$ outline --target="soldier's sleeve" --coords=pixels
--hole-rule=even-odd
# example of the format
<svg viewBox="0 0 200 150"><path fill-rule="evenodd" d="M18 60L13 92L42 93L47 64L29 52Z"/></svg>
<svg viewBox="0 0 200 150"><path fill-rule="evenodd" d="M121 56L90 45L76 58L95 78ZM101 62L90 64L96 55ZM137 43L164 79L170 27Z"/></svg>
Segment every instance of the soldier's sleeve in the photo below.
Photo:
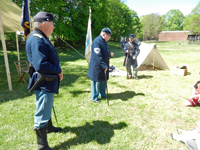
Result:
<svg viewBox="0 0 200 150"><path fill-rule="evenodd" d="M135 46L136 53L135 55L137 58L138 54L139 56L140 50L139 46L136 42L134 46Z"/></svg>
<svg viewBox="0 0 200 150"><path fill-rule="evenodd" d="M35 69L37 71L41 73L48 74L57 74L61 73L61 69L59 65L54 64L49 61L48 62L49 57L48 55L48 51L47 47L42 38L36 37L34 37L32 41L32 43L31 48L33 52L32 53L32 58L33 66ZM53 59L54 56L50 56L53 57L49 59Z"/></svg>
<svg viewBox="0 0 200 150"><path fill-rule="evenodd" d="M108 67L102 57L101 47L100 44L101 46L100 41L95 41L94 43L94 47L93 45L95 59L102 68L104 69L108 68Z"/></svg>

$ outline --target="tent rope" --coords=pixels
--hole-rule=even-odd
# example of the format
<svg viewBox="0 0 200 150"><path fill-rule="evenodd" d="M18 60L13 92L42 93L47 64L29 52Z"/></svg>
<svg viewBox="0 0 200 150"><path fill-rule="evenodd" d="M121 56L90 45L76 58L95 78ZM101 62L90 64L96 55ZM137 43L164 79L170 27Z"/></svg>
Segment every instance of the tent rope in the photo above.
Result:
<svg viewBox="0 0 200 150"><path fill-rule="evenodd" d="M69 46L80 55L85 59L86 59L85 56L84 56L74 48L68 43L59 36L56 34L56 36L58 36L63 42Z"/></svg>

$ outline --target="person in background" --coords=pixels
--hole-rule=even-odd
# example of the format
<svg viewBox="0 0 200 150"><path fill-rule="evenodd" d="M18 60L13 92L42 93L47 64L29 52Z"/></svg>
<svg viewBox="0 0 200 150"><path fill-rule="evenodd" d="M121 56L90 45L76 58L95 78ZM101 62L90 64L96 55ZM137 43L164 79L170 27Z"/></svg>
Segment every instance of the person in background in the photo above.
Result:
<svg viewBox="0 0 200 150"><path fill-rule="evenodd" d="M132 78L132 74L131 67L132 65L133 69L134 78L138 80L140 79L137 76L137 66L138 66L137 62L137 58L140 52L140 50L138 44L134 42L134 34L130 34L129 37L129 42L125 44L124 48L123 52L124 50L125 57L124 61L123 66L127 66L126 61L128 59L128 68L129 78ZM128 57L127 56L128 53Z"/></svg>
<svg viewBox="0 0 200 150"><path fill-rule="evenodd" d="M125 43L125 39L123 37L122 44L122 48L124 48Z"/></svg>
<svg viewBox="0 0 200 150"><path fill-rule="evenodd" d="M60 131L62 129L59 127L53 127L51 119L51 113L53 106L54 94L58 94L59 83L63 78L62 70L59 64L59 58L57 54L55 49L51 43L48 38L52 33L54 29L53 18L52 14L45 12L38 12L34 17L34 25L35 29L29 36L26 42L26 48L27 58L31 66L31 70L28 89L32 88L38 80L42 74L50 75L54 75L55 79L49 82L45 81L36 88L35 92L36 98L35 102L36 106L36 112L34 116L34 130L36 133L38 148L38 150L52 150L48 145L47 138L47 133Z"/></svg>
<svg viewBox="0 0 200 150"><path fill-rule="evenodd" d="M114 53L110 52L108 42L112 34L111 30L107 27L102 29L100 35L95 38L92 43L92 49L91 56L88 73L88 76L91 80L91 100L98 103L102 101L99 100L99 98L105 98L107 97L106 92L106 82L109 78L109 63L110 57L113 57Z"/></svg>

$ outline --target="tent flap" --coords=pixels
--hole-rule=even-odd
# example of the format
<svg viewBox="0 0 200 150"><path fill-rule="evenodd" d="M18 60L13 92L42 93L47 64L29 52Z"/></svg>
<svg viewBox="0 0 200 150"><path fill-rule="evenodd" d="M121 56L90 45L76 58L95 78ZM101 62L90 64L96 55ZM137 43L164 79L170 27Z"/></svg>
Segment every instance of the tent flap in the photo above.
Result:
<svg viewBox="0 0 200 150"><path fill-rule="evenodd" d="M7 32L11 32L22 31L24 30L20 27L21 17L21 12L22 12L21 8L14 3L10 0L0 0L0 9L2 17L3 26L5 34Z"/></svg>

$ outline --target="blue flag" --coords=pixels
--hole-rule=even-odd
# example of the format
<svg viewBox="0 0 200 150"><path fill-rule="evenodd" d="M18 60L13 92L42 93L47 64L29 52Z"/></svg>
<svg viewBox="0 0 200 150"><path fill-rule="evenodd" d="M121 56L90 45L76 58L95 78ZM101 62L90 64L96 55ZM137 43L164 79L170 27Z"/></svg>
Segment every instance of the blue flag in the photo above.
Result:
<svg viewBox="0 0 200 150"><path fill-rule="evenodd" d="M28 4L28 0L23 0L22 9L22 15L21 22L21 26L24 30L24 35L26 39L29 35L30 33L30 28L29 13Z"/></svg>

